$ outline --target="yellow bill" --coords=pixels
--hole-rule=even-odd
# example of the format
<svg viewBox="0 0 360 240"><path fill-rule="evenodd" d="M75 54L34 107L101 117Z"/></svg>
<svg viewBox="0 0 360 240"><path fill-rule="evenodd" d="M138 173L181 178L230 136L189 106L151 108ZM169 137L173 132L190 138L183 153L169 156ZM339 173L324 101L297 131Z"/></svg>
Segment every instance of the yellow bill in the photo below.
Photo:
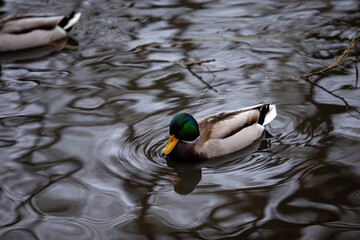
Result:
<svg viewBox="0 0 360 240"><path fill-rule="evenodd" d="M168 155L174 148L179 140L180 139L178 139L173 135L169 135L169 139L167 144L162 152L162 155Z"/></svg>

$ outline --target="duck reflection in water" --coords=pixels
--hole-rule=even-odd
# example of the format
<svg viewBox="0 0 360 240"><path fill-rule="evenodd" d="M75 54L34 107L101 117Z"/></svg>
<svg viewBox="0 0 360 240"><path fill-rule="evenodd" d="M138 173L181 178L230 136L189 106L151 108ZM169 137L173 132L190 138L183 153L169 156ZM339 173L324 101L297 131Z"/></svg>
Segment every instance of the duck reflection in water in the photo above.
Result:
<svg viewBox="0 0 360 240"><path fill-rule="evenodd" d="M54 54L61 51L65 49L76 49L78 45L78 42L74 39L70 37L66 37L66 38L50 43L47 45L33 48L15 51L13 51L1 52L0 57L0 63L12 63L25 61L29 61L43 58L44 57Z"/></svg>
<svg viewBox="0 0 360 240"><path fill-rule="evenodd" d="M167 177L171 179L174 185L174 191L179 194L181 195L185 195L189 194L194 191L194 190L201 180L202 176L202 169L196 169L198 168L191 169L187 169L175 168L177 175L172 175L168 174ZM168 158L167 163L170 168L173 163L170 163L174 160L169 159Z"/></svg>
<svg viewBox="0 0 360 240"><path fill-rule="evenodd" d="M168 157L166 159L168 167L173 168L176 174L167 174L167 177L173 182L174 186L174 191L181 195L186 195L192 193L200 182L202 178L202 168L208 168L215 169L220 168L226 166L238 164L240 162L247 156L257 151L267 149L271 147L270 137L272 139L272 135L265 131L259 139L252 144L245 148L235 153L231 154L221 157L217 157L205 160L191 159L180 159Z"/></svg>

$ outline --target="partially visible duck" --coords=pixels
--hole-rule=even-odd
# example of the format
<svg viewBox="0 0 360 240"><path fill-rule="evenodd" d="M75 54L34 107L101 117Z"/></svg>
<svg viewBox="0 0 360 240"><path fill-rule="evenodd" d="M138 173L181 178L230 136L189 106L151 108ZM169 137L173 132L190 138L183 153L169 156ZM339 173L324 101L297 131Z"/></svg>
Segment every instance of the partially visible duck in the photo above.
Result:
<svg viewBox="0 0 360 240"><path fill-rule="evenodd" d="M273 120L277 115L275 105L270 103L262 103L257 105L252 106L236 110L223 112L208 116L200 120L199 123L190 115L186 113L181 113L174 116L170 123L170 131L168 143L162 152L163 156L184 160L203 159L207 159L226 155L243 149L251 144L261 137L264 131L264 126Z"/></svg>
<svg viewBox="0 0 360 240"><path fill-rule="evenodd" d="M32 48L46 45L52 42L60 40L68 36L68 32L75 23L79 20L81 13L72 12L70 15L34 15L12 16L7 17L0 20L0 51L14 51Z"/></svg>

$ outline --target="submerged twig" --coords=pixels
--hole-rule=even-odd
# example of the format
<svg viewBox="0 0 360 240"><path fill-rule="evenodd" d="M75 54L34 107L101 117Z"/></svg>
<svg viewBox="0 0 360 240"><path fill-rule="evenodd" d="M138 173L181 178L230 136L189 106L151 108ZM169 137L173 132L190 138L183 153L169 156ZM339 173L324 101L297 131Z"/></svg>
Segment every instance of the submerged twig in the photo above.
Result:
<svg viewBox="0 0 360 240"><path fill-rule="evenodd" d="M186 69L194 76L203 83L204 83L204 86L205 84L207 88L214 91L215 92L217 92L217 90L212 87L212 86L202 79L202 77L197 74L189 67Z"/></svg>
<svg viewBox="0 0 360 240"><path fill-rule="evenodd" d="M151 44L140 46L133 47L132 45L126 42L111 35L95 29L90 27L88 27L78 23L78 27L79 26L84 29L90 31L94 33L102 36L115 42L119 43L124 46L128 47L131 51L137 51L150 56L151 52L146 50L143 46L147 46L151 45ZM191 72L190 66L198 65L199 66L203 66L203 63L207 63L210 62L215 61L215 59L205 60L201 60L190 62L185 62L175 61L162 57L162 61L170 62L180 66L186 69L194 76L202 82L210 89L216 91L199 76L192 71Z"/></svg>
<svg viewBox="0 0 360 240"><path fill-rule="evenodd" d="M345 105L345 107L348 113L353 117L359 120L360 120L360 117L356 116L353 114L352 114L350 110L352 110L360 114L360 111L350 106L346 99L338 95L322 86L312 81L311 82L309 78L307 78L304 80L311 84L319 88L336 98L340 99Z"/></svg>
<svg viewBox="0 0 360 240"><path fill-rule="evenodd" d="M202 95L200 101L195 110L194 113L196 113L200 105L202 104L208 89L215 91L216 92L218 91L211 86L212 83L215 79L215 73L206 65L201 64L203 63L199 63L207 69L207 71L211 73L213 77L213 79L208 83L206 82L201 78L196 73L196 77L197 75L203 83L204 81L205 83L208 87L207 88ZM190 67L194 65L190 65L188 67L189 71L193 74L195 74L191 69L192 68ZM194 52L193 55L195 55L195 58L199 59L197 55ZM207 61L210 62L215 61L215 59L213 60Z"/></svg>
<svg viewBox="0 0 360 240"><path fill-rule="evenodd" d="M360 60L358 56L357 46L356 43L356 39L360 37L360 33L357 33L352 39L348 47L338 59L334 63L327 67L323 69L307 74L299 76L294 75L285 73L279 73L260 70L248 69L244 68L244 70L255 72L260 72L274 76L298 80L302 79L311 84L321 89L334 97L339 99L343 102L348 113L353 117L360 120L360 117L356 116L350 112L351 110L356 112L360 114L360 111L353 107L352 108L345 98L340 96L320 85L310 80L310 77L322 74L330 70L338 67L343 65L348 62L354 62L356 71L356 79L355 88L357 87L359 74L356 64ZM350 50L355 46L356 54L356 58L348 58Z"/></svg>
<svg viewBox="0 0 360 240"><path fill-rule="evenodd" d="M311 84L319 88L333 96L341 100L342 100L345 105L347 111L350 115L359 120L360 120L360 118L356 116L350 112L350 106L346 100L342 97L329 90L322 86L314 82L310 81L310 77L312 76L321 74L337 67L343 65L348 62L353 62L355 63L355 67L356 75L355 84L354 88L356 89L357 88L358 80L359 75L358 70L356 63L360 60L358 56L357 46L356 41L357 39L360 35L360 33L357 33L352 39L348 47L338 59L331 65L325 68L315 72L308 74L300 76L300 78L304 79ZM356 53L356 58L348 58L349 54L350 51L354 46ZM360 111L352 107L351 110L352 110L360 114ZM346 58L343 60L341 59Z"/></svg>
<svg viewBox="0 0 360 240"><path fill-rule="evenodd" d="M308 78L315 75L319 75L337 67L345 64L346 63L351 61L354 62L360 61L360 59L354 58L348 58L339 63L333 64L330 66L315 72L310 73L305 75L299 76L302 78Z"/></svg>
<svg viewBox="0 0 360 240"><path fill-rule="evenodd" d="M302 79L321 89L344 102L346 108L350 115L358 119L358 117L350 113L350 109L360 114L360 111L354 108L351 108L347 101L342 97L328 90L322 86L309 80L311 76L322 74L330 70L343 65L348 62L354 62L355 66L356 76L354 88L357 88L359 77L359 72L356 63L360 60L358 54L358 49L356 41L359 37L360 33L357 33L352 39L348 47L338 59L334 63L327 67L318 71L299 76L283 73L266 72L261 70L245 69L244 70L260 72L267 74L293 79ZM266 34L243 36L229 38L197 40L189 40L158 43L153 43L141 45L134 47L127 43L108 34L80 24L77 25L87 30L105 37L128 47L132 50L134 50L148 55L152 53L144 49L150 46L172 45L181 44L183 45L210 42L233 41L237 41L249 39L271 38L282 37L306 36L328 33L333 31L317 32L301 32L280 34L282 33L274 34ZM205 67L210 72L214 75L214 71L211 71L204 63L215 61L213 59L209 60L201 60L190 62L183 62L175 61L162 57L162 60L176 64L186 69L194 76L207 86L207 88L216 92L218 91L215 89L191 69L191 67L196 65ZM356 58L348 58L350 51L354 46L356 53ZM228 70L231 68L224 68L224 70Z"/></svg>
<svg viewBox="0 0 360 240"><path fill-rule="evenodd" d="M247 35L243 36L239 36L224 38L209 39L191 40L183 40L167 42L158 42L140 45L136 48L144 49L148 47L151 47L165 45L182 45L197 44L206 43L217 42L236 41L240 41L252 39L272 38L287 37L305 36L309 36L329 33L334 31L325 31L323 32L300 32L286 33L264 34Z"/></svg>
<svg viewBox="0 0 360 240"><path fill-rule="evenodd" d="M348 58L350 50L355 46L355 49L357 49L356 40L360 35L360 33L357 33L352 39L349 45L345 51L343 53L334 63L327 67L318 71L308 74L300 76L300 77L304 78L308 78L314 75L318 75L325 72L342 65L346 63L347 62L352 61L356 63L358 61L360 61L356 52L356 58ZM345 57L345 60L341 61L344 57Z"/></svg>
<svg viewBox="0 0 360 240"><path fill-rule="evenodd" d="M357 62L355 62L354 65L355 65L355 69L356 73L355 82L354 89L356 89L358 84L359 74L358 68L357 66ZM356 41L355 42L354 47L355 45L355 52L357 60L359 58L358 53L358 49Z"/></svg>
<svg viewBox="0 0 360 240"><path fill-rule="evenodd" d="M204 64L202 63L214 62L215 60L216 59L212 59L208 60L202 60L190 62L178 62L178 64L180 64L184 66L189 66L187 67L197 65L199 65L199 66ZM205 67L210 71L206 66Z"/></svg>

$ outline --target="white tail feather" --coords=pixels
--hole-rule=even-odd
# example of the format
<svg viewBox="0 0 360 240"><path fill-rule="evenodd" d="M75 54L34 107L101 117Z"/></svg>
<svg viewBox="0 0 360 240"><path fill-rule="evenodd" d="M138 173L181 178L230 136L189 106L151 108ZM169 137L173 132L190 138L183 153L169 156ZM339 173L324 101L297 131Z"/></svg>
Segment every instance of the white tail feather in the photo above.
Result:
<svg viewBox="0 0 360 240"><path fill-rule="evenodd" d="M276 106L274 104L270 104L269 107L270 109L268 113L266 114L263 125L265 125L269 123L275 118L277 114L276 110Z"/></svg>
<svg viewBox="0 0 360 240"><path fill-rule="evenodd" d="M77 23L81 16L81 13L75 13L73 17L73 19L72 17L66 25L65 25L63 29L67 30L68 29L72 27L73 25Z"/></svg>

